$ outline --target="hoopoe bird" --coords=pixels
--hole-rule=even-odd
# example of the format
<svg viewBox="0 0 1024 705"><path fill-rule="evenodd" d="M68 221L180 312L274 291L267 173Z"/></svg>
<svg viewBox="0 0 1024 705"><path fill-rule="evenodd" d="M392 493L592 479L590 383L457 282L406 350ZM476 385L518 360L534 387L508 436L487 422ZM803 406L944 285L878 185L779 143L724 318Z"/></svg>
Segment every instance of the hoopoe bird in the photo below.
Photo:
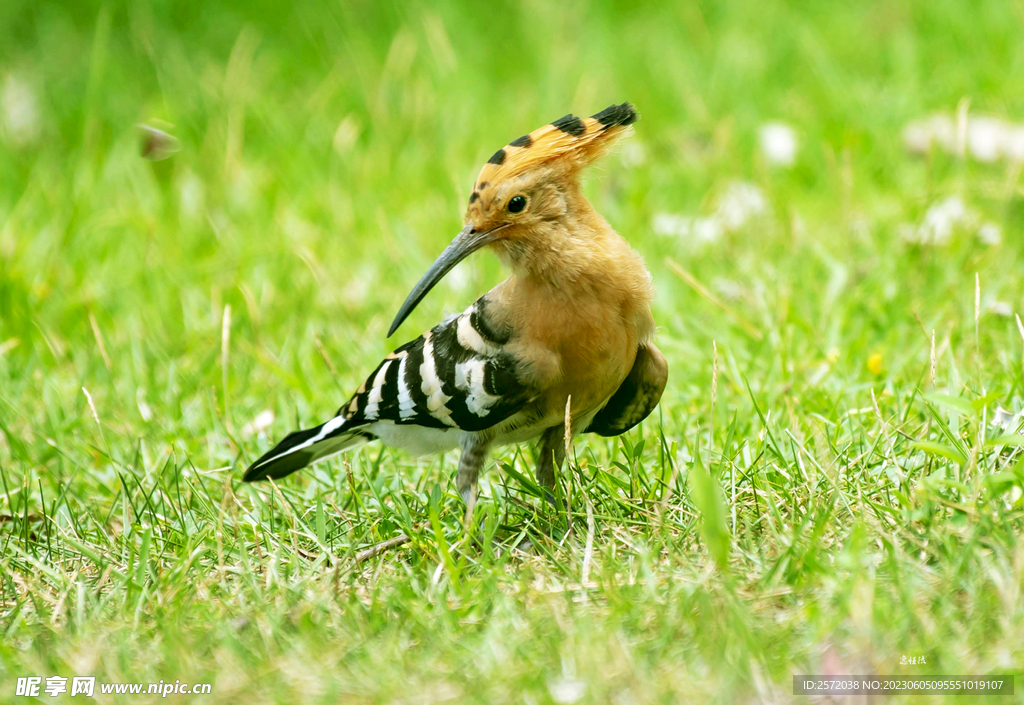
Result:
<svg viewBox="0 0 1024 705"><path fill-rule="evenodd" d="M650 306L653 296L651 277L639 256L595 210L580 190L580 172L628 132L638 116L632 105L623 102L584 119L569 114L515 140L493 154L482 169L469 198L464 227L414 287L390 326L389 338L424 297L458 263L480 248L489 248L511 269L512 275L466 309L388 354L335 416L319 426L291 433L247 469L244 481L279 478L372 439L419 455L461 448L457 486L470 512L476 499L478 477L492 447L540 438L535 471L539 484L553 492L569 438L585 432L611 437L626 432L647 417L658 404L667 381L667 361L653 343L655 328Z"/></svg>

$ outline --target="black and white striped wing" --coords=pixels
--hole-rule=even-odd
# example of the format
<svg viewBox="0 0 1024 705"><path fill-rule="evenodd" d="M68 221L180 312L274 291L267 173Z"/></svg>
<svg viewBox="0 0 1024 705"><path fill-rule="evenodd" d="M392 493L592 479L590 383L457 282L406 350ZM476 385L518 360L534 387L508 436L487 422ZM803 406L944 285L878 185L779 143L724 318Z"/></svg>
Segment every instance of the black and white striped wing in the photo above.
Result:
<svg viewBox="0 0 1024 705"><path fill-rule="evenodd" d="M487 313L486 296L482 298L461 314L449 319L388 355L338 414L346 417L348 425L387 421L433 428L469 431L482 431L504 421L523 407L535 394L519 380L517 360L503 349L509 338L509 333L493 325Z"/></svg>
<svg viewBox="0 0 1024 705"><path fill-rule="evenodd" d="M243 476L244 481L279 478L359 444L376 438L373 431L382 431L380 423L425 427L445 431L483 431L508 419L535 397L535 392L519 381L517 360L504 350L511 333L491 323L485 295L460 315L449 319L388 355L333 418L319 426L290 434L254 463Z"/></svg>

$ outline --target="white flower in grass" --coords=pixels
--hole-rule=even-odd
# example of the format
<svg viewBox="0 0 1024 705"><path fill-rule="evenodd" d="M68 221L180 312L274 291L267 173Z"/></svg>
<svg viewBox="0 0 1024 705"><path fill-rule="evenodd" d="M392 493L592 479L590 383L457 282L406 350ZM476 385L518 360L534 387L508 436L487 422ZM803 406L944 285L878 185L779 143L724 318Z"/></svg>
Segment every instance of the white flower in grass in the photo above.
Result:
<svg viewBox="0 0 1024 705"><path fill-rule="evenodd" d="M1012 317L1014 313L1013 307L1007 302L1000 300L992 300L986 303L985 308L986 311L1002 317Z"/></svg>
<svg viewBox="0 0 1024 705"><path fill-rule="evenodd" d="M714 216L720 221L726 230L731 231L738 230L755 217L763 215L767 209L767 200L761 190L755 185L745 182L733 182L719 200Z"/></svg>
<svg viewBox="0 0 1024 705"><path fill-rule="evenodd" d="M619 152L620 159L625 166L630 167L636 167L642 164L646 161L646 152L642 144L637 139L631 139L624 144Z"/></svg>
<svg viewBox="0 0 1024 705"><path fill-rule="evenodd" d="M791 127L783 123L774 122L763 125L760 129L759 136L761 149L768 163L775 166L788 167L794 163L798 149L799 143L796 133Z"/></svg>
<svg viewBox="0 0 1024 705"><path fill-rule="evenodd" d="M957 232L973 233L981 243L991 246L998 246L1002 240L1002 230L1000 226L990 221L983 221L977 211L967 206L959 196L951 196L940 201L929 207L919 225L904 224L899 227L899 232L902 239L915 244L927 246L945 246Z"/></svg>
<svg viewBox="0 0 1024 705"><path fill-rule="evenodd" d="M682 238L693 244L707 244L718 240L723 234L740 229L753 219L764 214L767 210L767 200L762 191L755 185L744 182L734 182L728 186L716 203L714 210L710 215L696 217L672 213L656 213L652 220L652 228L655 233L664 236Z"/></svg>
<svg viewBox="0 0 1024 705"><path fill-rule="evenodd" d="M26 146L35 141L41 132L41 119L36 94L30 85L13 74L7 76L0 91L0 127L14 146Z"/></svg>
<svg viewBox="0 0 1024 705"><path fill-rule="evenodd" d="M1003 158L1013 162L1024 162L1024 124L1010 122L998 117L982 115L970 115L966 120L963 146L970 157L989 164ZM927 154L934 145L949 154L957 154L961 146L958 121L950 115L940 114L911 122L903 130L904 146L910 153Z"/></svg>
<svg viewBox="0 0 1024 705"><path fill-rule="evenodd" d="M269 428L273 423L275 419L275 413L271 410L267 409L262 411L250 422L243 427L241 432L243 436L248 437L262 432Z"/></svg>
<svg viewBox="0 0 1024 705"><path fill-rule="evenodd" d="M1024 162L1024 125L1009 126L1004 132L1003 143L1003 149L1008 159L1014 162Z"/></svg>
<svg viewBox="0 0 1024 705"><path fill-rule="evenodd" d="M1024 411L1015 413L1007 410L998 405L992 418L991 425L1000 430L1005 434L1015 433L1021 424L1021 418L1024 413Z"/></svg>
<svg viewBox="0 0 1024 705"><path fill-rule="evenodd" d="M704 244L713 242L719 238L723 233L725 229L724 225L717 217L706 217L696 218L692 220L691 229L691 235L696 242Z"/></svg>
<svg viewBox="0 0 1024 705"><path fill-rule="evenodd" d="M930 117L911 122L903 129L903 138L905 147L909 152L917 154L927 154L934 143L947 152L953 152L956 146L956 128L955 121L949 115L935 115Z"/></svg>
<svg viewBox="0 0 1024 705"><path fill-rule="evenodd" d="M1022 499L1024 499L1024 492L1019 485L1014 485L1011 490L1010 498L1007 503L1009 509L1022 503Z"/></svg>
<svg viewBox="0 0 1024 705"><path fill-rule="evenodd" d="M979 228L977 232L978 239L984 244L993 246L1001 244L1002 239L1002 232L1000 227L994 223L990 222L984 222Z"/></svg>
<svg viewBox="0 0 1024 705"><path fill-rule="evenodd" d="M961 198L954 196L933 205L926 213L920 229L922 241L930 241L936 244L944 244L949 241L956 227L966 224L971 217L970 213Z"/></svg>
<svg viewBox="0 0 1024 705"><path fill-rule="evenodd" d="M652 230L657 234L663 236L684 236L689 235L692 225L692 218L678 214L668 213L657 213L653 216L652 223Z"/></svg>
<svg viewBox="0 0 1024 705"><path fill-rule="evenodd" d="M675 214L662 213L655 215L652 224L652 229L659 235L684 238L695 243L705 244L717 240L723 233L725 228L721 221L713 215L708 217L693 217Z"/></svg>
<svg viewBox="0 0 1024 705"><path fill-rule="evenodd" d="M968 209L961 198L957 196L952 196L931 206L926 213L920 225L916 228L901 228L901 234L904 239L923 245L931 245L940 246L948 244L956 229L972 225L977 219L976 215Z"/></svg>
<svg viewBox="0 0 1024 705"><path fill-rule="evenodd" d="M993 162L1000 158L1004 152L1002 148L1006 125L1004 121L994 118L982 116L969 118L967 125L967 149L972 156L980 161L987 162Z"/></svg>
<svg viewBox="0 0 1024 705"><path fill-rule="evenodd" d="M576 679L563 677L548 683L548 690L553 700L561 705L568 705L578 701L586 694L586 685L583 681Z"/></svg>

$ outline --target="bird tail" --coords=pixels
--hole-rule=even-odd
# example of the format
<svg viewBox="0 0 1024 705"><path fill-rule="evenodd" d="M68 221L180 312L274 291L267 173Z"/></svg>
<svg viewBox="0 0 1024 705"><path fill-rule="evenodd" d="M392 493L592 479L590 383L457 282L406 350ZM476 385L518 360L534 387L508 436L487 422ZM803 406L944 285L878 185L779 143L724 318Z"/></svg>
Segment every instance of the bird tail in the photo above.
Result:
<svg viewBox="0 0 1024 705"><path fill-rule="evenodd" d="M249 482L271 478L278 479L348 449L374 439L370 433L346 425L346 419L340 415L320 425L309 429L295 431L287 436L250 466L242 477L243 481Z"/></svg>

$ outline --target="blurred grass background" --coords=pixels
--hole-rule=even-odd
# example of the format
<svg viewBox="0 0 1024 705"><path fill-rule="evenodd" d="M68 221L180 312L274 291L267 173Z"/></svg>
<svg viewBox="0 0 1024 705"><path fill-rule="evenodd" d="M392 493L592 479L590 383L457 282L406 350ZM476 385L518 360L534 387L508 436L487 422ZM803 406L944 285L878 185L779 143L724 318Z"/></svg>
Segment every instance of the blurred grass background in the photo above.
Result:
<svg viewBox="0 0 1024 705"><path fill-rule="evenodd" d="M908 123L935 113L1024 118L1024 2L891 2L555 3L6 2L0 10L0 701L13 696L17 676L96 675L100 680L213 682L215 700L373 702L789 702L792 673L1017 673L1024 671L1024 557L1018 420L996 410L1021 411L1024 193L1020 161L907 153L901 133ZM529 448L503 450L484 487L485 545L463 536L452 457L415 459L373 445L273 487L240 487L240 469L291 428L325 419L391 347L385 328L410 287L457 229L473 177L496 147L569 111L585 116L627 99L642 113L632 140L593 171L586 190L600 211L646 257L658 290L655 314L672 377L658 414L621 440L585 440L566 477L577 499L573 517L554 517L531 492ZM464 306L502 277L497 261L480 254L454 272L401 329L402 341ZM760 205L706 241L655 224L719 213L739 183ZM761 128L781 120L800 140L792 166L773 165L759 145ZM910 242L951 197L967 209L942 244ZM173 157L156 163L139 157L139 123L165 130L181 143ZM411 544L365 561L356 553L405 531ZM995 245L976 237L982 221L1002 235ZM901 657L926 657L926 666L902 666Z"/></svg>

